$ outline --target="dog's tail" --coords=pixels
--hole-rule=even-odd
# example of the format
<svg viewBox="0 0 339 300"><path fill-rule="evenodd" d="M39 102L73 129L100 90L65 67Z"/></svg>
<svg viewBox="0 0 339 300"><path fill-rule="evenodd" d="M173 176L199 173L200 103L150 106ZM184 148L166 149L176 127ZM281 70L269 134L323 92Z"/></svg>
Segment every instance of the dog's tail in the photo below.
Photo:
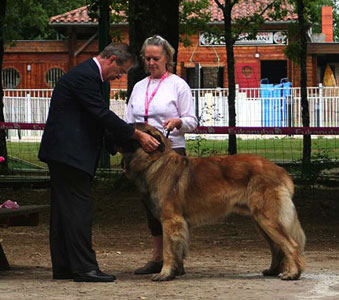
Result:
<svg viewBox="0 0 339 300"><path fill-rule="evenodd" d="M295 240L299 246L299 247L301 254L303 254L305 246L306 240L305 234L300 224L300 223L295 210L295 213L293 225L291 229L291 235Z"/></svg>
<svg viewBox="0 0 339 300"><path fill-rule="evenodd" d="M280 219L283 225L290 235L295 241L298 245L301 254L303 252L305 247L306 239L304 232L299 221L296 209L292 201L293 190L288 188L281 192L281 202Z"/></svg>

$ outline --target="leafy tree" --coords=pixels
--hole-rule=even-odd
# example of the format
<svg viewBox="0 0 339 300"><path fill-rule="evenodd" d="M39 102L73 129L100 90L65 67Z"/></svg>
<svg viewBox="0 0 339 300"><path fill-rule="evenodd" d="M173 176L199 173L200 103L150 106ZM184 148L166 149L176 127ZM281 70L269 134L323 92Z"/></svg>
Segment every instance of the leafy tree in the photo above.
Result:
<svg viewBox="0 0 339 300"><path fill-rule="evenodd" d="M199 29L205 32L213 32L217 29L214 27L212 27L208 24L211 18L211 14L208 9L210 6L210 1L208 0L189 1L181 0L179 3L179 38L182 43L186 46L190 46L191 44L190 36L195 35Z"/></svg>
<svg viewBox="0 0 339 300"><path fill-rule="evenodd" d="M300 44L299 53L300 68L301 80L300 84L301 88L301 95L302 117L303 127L309 127L310 123L309 116L309 106L307 96L307 71L306 67L307 57L307 38L306 34L308 26L307 17L307 11L305 8L305 0L295 0L296 8L298 16L299 38L299 46ZM311 135L303 135L303 163L304 169L310 163L311 157Z"/></svg>
<svg viewBox="0 0 339 300"><path fill-rule="evenodd" d="M4 21L3 32L5 41L18 40L22 39L27 40L50 39L56 39L56 31L50 27L48 23L50 17L61 14L76 8L86 5L86 0L7 0L7 4L6 15Z"/></svg>
<svg viewBox="0 0 339 300"><path fill-rule="evenodd" d="M321 32L321 26L319 27L321 23L321 7L325 5L334 6L336 2L331 0L288 0L293 6L298 16L298 22L289 26L289 45L286 47L285 52L286 56L300 65L300 81L301 95L302 119L303 127L310 127L309 106L307 95L307 49L307 32L310 27L314 28L313 32ZM302 162L304 170L308 170L311 159L311 135L303 135L303 157Z"/></svg>
<svg viewBox="0 0 339 300"><path fill-rule="evenodd" d="M279 8L274 0L267 5L259 5L259 9L252 15L248 17L244 17L233 20L231 15L234 5L241 2L247 2L247 0L226 0L224 1L214 0L218 7L223 12L224 20L224 38L226 45L227 63L228 85L228 102L229 126L234 127L236 126L235 97L235 75L234 44L239 39L241 32L249 32L249 38L254 38L256 35L260 27L264 22L263 14L272 7ZM237 154L237 142L235 134L229 134L228 154Z"/></svg>
<svg viewBox="0 0 339 300"><path fill-rule="evenodd" d="M312 32L317 33L321 33L322 31L322 6L332 6L333 10L333 31L334 29L333 35L334 41L339 41L339 2L336 0L319 0L317 1L305 1L305 8L306 12L310 19L310 23L312 24Z"/></svg>
<svg viewBox="0 0 339 300"><path fill-rule="evenodd" d="M43 9L42 5L35 0L7 0L8 4L6 14L3 31L4 33L4 37L6 41L24 39L28 39L28 40L41 38L45 34L48 23L48 17L45 10Z"/></svg>
<svg viewBox="0 0 339 300"><path fill-rule="evenodd" d="M162 1L150 0L144 1L130 0L128 1L120 0L111 1L111 23L129 22L129 36L130 44L138 58L138 67L131 70L128 75L128 94L129 96L135 83L146 76L142 61L139 55L143 43L146 38L154 34L159 34L168 40L176 51L174 58L176 62L179 39L186 45L190 44L189 36L196 33L198 29L206 29L210 16L207 10L209 6L209 0L187 1L188 0ZM91 16L97 19L97 6L98 0L90 0ZM119 41L121 37L119 32L111 32L112 38Z"/></svg>
<svg viewBox="0 0 339 300"><path fill-rule="evenodd" d="M300 66L300 81L301 95L302 119L303 127L309 127L310 123L309 112L309 105L307 97L307 67L306 69L307 62L307 32L311 25L317 18L316 2L319 0L288 0L293 5L298 16L298 22L289 26L289 44L285 50L286 55L293 61L297 62ZM311 159L311 135L303 135L303 166L305 170L307 169Z"/></svg>
<svg viewBox="0 0 339 300"><path fill-rule="evenodd" d="M128 89L127 94L130 95L135 84L138 81L145 77L144 65L140 56L140 50L146 38L155 34L158 34L164 37L172 45L175 50L175 55L174 60L176 61L179 39L179 29L178 25L179 7L179 0L166 1L150 0L145 1L129 0L128 18L129 28L129 33L130 47L134 50L139 62L138 66L132 69L128 74Z"/></svg>
<svg viewBox="0 0 339 300"><path fill-rule="evenodd" d="M337 1L335 1L333 7L333 18L334 34L334 40L335 42L339 42L339 2Z"/></svg>
<svg viewBox="0 0 339 300"><path fill-rule="evenodd" d="M2 65L4 50L4 43L19 39L40 39L53 38L55 34L54 30L49 27L48 23L49 17L69 11L85 4L87 0L1 0L0 3L0 122L4 122L3 107L4 109L3 98L2 73ZM7 152L5 134L5 130L0 129L0 155L6 157L7 157ZM8 172L7 158L5 162L0 165L1 173Z"/></svg>

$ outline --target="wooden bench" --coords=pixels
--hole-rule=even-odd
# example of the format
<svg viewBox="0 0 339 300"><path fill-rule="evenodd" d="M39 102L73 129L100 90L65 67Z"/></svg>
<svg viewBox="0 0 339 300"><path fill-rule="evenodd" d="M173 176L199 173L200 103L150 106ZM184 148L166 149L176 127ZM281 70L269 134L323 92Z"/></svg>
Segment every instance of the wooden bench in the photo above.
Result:
<svg viewBox="0 0 339 300"><path fill-rule="evenodd" d="M0 208L0 226L8 227L9 226L37 226L39 223L39 214L44 211L48 210L50 206L48 205L23 205L16 209ZM0 270L9 270L9 264L6 256L0 241Z"/></svg>

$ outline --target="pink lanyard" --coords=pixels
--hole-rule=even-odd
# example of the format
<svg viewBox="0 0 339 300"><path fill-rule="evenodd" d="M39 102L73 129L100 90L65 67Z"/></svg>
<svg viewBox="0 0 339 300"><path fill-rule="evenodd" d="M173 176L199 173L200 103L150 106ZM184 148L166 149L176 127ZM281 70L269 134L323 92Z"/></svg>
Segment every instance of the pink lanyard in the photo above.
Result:
<svg viewBox="0 0 339 300"><path fill-rule="evenodd" d="M167 76L168 72L166 71L162 76L158 84L152 93L150 97L148 92L151 80L151 77L149 77L148 83L146 91L145 102L145 112L144 119L145 123L147 123L148 117L148 113L150 104L158 90L160 86L163 81Z"/></svg>

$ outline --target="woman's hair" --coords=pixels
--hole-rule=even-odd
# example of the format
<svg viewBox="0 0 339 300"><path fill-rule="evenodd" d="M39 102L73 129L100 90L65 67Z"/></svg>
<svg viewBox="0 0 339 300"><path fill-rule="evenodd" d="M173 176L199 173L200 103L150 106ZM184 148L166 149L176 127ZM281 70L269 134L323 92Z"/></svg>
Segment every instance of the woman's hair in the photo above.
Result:
<svg viewBox="0 0 339 300"><path fill-rule="evenodd" d="M162 46L163 50L165 53L168 59L168 61L166 65L166 69L171 72L173 72L174 68L174 63L173 59L175 51L168 41L159 35L153 35L145 40L141 50L141 56L144 61L145 61L145 52L146 46Z"/></svg>
<svg viewBox="0 0 339 300"><path fill-rule="evenodd" d="M127 44L123 43L110 43L109 45L104 48L100 54L101 58L108 58L115 54L116 58L116 61L117 65L121 66L128 61L132 61L132 65L136 64L136 58L133 52L129 46Z"/></svg>

